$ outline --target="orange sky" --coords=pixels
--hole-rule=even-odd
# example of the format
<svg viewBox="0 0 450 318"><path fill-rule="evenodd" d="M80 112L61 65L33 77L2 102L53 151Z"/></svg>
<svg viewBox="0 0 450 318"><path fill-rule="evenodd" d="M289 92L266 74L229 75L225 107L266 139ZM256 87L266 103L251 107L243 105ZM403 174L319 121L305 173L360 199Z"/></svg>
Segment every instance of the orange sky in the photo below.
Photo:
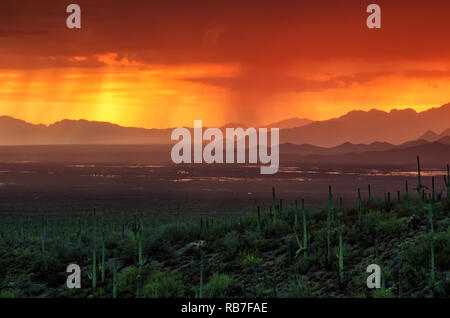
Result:
<svg viewBox="0 0 450 318"><path fill-rule="evenodd" d="M185 125L192 126L194 119L202 119L205 125L221 125L227 122L238 122L249 125L264 124L291 117L305 117L316 120L338 116L354 109L371 109L412 108L420 110L450 102L450 42L446 38L450 32L450 1L375 1L382 7L382 30L367 30L365 7L373 1L352 0L284 1L237 1L230 0L162 1L73 1L82 7L82 30L70 30L65 27L67 1L21 1L5 0L0 3L0 115L8 115L36 123L52 123L64 118L108 121L128 126L164 128Z"/></svg>

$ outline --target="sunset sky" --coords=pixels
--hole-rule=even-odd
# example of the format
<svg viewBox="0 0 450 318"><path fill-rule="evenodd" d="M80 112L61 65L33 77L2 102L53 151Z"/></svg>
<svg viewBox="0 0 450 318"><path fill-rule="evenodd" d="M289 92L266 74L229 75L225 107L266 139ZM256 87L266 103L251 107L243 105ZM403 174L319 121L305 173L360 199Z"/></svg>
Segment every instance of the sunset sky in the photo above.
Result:
<svg viewBox="0 0 450 318"><path fill-rule="evenodd" d="M123 1L111 0L35 1L1 0L0 5L0 115L7 115L35 123L51 123L65 118L107 121L127 126L158 128L193 125L194 119L202 119L205 125L222 125L228 122L237 122L249 125L265 124L290 117L303 117L320 120L338 116L354 109L372 109L412 108L418 111L450 102L450 0L421 1L303 0L284 1L246 0L161 0ZM82 7L82 30L71 30L66 27L66 6L75 2ZM366 6L371 3L380 4L382 11L382 29L370 31L366 26Z"/></svg>

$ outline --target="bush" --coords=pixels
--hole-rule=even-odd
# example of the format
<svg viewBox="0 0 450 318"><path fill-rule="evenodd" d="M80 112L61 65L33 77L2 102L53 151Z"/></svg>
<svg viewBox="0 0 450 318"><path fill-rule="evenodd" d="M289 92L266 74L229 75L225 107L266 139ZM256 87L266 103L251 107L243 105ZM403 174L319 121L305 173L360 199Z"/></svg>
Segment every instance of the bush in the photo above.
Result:
<svg viewBox="0 0 450 318"><path fill-rule="evenodd" d="M258 248L262 245L263 241L263 237L261 233L257 231L252 231L246 230L243 236L244 242L247 248Z"/></svg>
<svg viewBox="0 0 450 318"><path fill-rule="evenodd" d="M143 288L143 293L144 297L159 298L179 298L184 296L184 284L180 274L170 275L166 273L159 271L154 271L147 277L145 279L146 282Z"/></svg>
<svg viewBox="0 0 450 318"><path fill-rule="evenodd" d="M285 221L278 218L275 222L269 222L265 227L265 233L266 237L277 237L281 236L290 232L290 228L289 224Z"/></svg>
<svg viewBox="0 0 450 318"><path fill-rule="evenodd" d="M0 290L0 298L19 298L23 297L23 294L21 290L17 288L5 288L7 289Z"/></svg>
<svg viewBox="0 0 450 318"><path fill-rule="evenodd" d="M210 279L208 283L205 286L205 290L204 295L207 297L211 297L224 298L230 295L233 287L233 278L227 274L223 274L215 273Z"/></svg>
<svg viewBox="0 0 450 318"><path fill-rule="evenodd" d="M303 255L297 259L296 263L295 264L297 271L301 274L305 274L309 272L314 271L316 266L319 262L318 258L316 254L307 253L303 253Z"/></svg>
<svg viewBox="0 0 450 318"><path fill-rule="evenodd" d="M363 215L363 225L364 231L371 235L374 235L376 231L378 225L380 221L380 214L378 211L374 212L371 211Z"/></svg>
<svg viewBox="0 0 450 318"><path fill-rule="evenodd" d="M256 272L263 260L261 258L254 254L250 253L241 253L239 259L240 257L240 263L244 270L248 272Z"/></svg>
<svg viewBox="0 0 450 318"><path fill-rule="evenodd" d="M240 245L240 239L239 234L235 231L226 234L223 241L223 243L225 248L225 252L226 252L228 256L234 256L238 252Z"/></svg>
<svg viewBox="0 0 450 318"><path fill-rule="evenodd" d="M310 291L309 284L306 278L301 278L297 276L290 284L289 287L288 295L286 295L290 298L306 298L311 296Z"/></svg>
<svg viewBox="0 0 450 318"><path fill-rule="evenodd" d="M394 219L383 221L380 222L376 227L377 231L378 231L382 232L388 235L399 234L404 232L408 230L408 225L404 218L399 218L401 219Z"/></svg>

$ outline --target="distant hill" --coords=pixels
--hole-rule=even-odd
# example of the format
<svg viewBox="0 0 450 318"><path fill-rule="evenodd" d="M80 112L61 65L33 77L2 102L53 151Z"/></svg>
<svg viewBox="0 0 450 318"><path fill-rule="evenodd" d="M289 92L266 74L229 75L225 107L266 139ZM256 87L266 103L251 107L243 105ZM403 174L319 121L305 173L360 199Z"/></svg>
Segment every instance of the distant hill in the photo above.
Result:
<svg viewBox="0 0 450 318"><path fill-rule="evenodd" d="M155 144L168 143L172 129L151 129L124 127L114 124L104 122L81 120L63 120L47 126L41 124L37 125L28 123L24 121L5 116L0 116L0 145L38 145L61 144L144 144L153 143Z"/></svg>
<svg viewBox="0 0 450 318"><path fill-rule="evenodd" d="M437 140L450 134L450 103L437 108L433 108L419 113L411 109L401 110L394 110L387 112L377 110L365 111L352 111L341 117L323 121L311 122L307 119L292 118L268 125L280 128L280 144L287 143L298 145L302 145L306 151L309 145L321 147L340 147L332 151L340 153L374 150L386 150L392 146L415 140L416 145L418 138L425 135L424 142ZM50 125L32 124L11 117L0 116L0 145L41 145L64 144L166 144L171 142L170 137L173 128L161 129L149 129L130 127L123 127L112 123L82 120L63 120ZM243 125L236 123L230 123L223 127L243 127ZM436 137L433 131L444 131ZM294 128L282 128L294 126Z"/></svg>
<svg viewBox="0 0 450 318"><path fill-rule="evenodd" d="M450 156L450 144L445 144L438 142L434 142L406 148L398 147L393 149L382 151L370 151L359 153L349 153L342 155L309 155L289 154L280 157L281 162L288 163L305 164L324 165L328 166L335 165L349 165L356 166L363 165L367 166L398 165L405 165L415 167L415 159L418 154L421 158L421 162L428 166L439 167L444 167L449 160Z"/></svg>
<svg viewBox="0 0 450 318"><path fill-rule="evenodd" d="M430 130L428 130L425 134L420 137L419 139L424 140L430 142L436 141L439 137L440 136L436 133Z"/></svg>
<svg viewBox="0 0 450 318"><path fill-rule="evenodd" d="M423 112L417 112L411 109L399 110L395 109L387 112L377 110L363 111L352 111L338 118L322 121L317 121L302 127L285 129L280 133L281 143L307 144L311 144L324 147L336 146L346 142L350 142L354 144L368 144L378 141L387 142L393 144L398 144L417 139L429 130L437 131L441 131L450 127L450 103L437 108L432 108Z"/></svg>
<svg viewBox="0 0 450 318"><path fill-rule="evenodd" d="M444 144L450 145L450 134L449 136L445 136L437 140L436 142Z"/></svg>
<svg viewBox="0 0 450 318"><path fill-rule="evenodd" d="M423 135L419 138L429 142L433 142L448 136L450 136L450 128L449 128L445 130L440 134L438 134L430 130L428 131Z"/></svg>
<svg viewBox="0 0 450 318"><path fill-rule="evenodd" d="M416 166L416 156L420 155L423 166L430 168L444 168L446 163L450 161L450 139L447 144L439 142L427 143L410 147L398 146L385 150L356 152L361 150L365 147L345 145L345 147L324 148L307 145L284 144L280 146L280 163L285 164L290 164L331 168L339 165L355 167L362 166L379 167L396 165L410 168L414 170ZM164 164L171 163L170 155L171 145L117 145L111 144L109 145L58 145L36 146L0 146L0 163L27 162L78 164L112 163L117 164ZM341 153L353 148L355 152ZM381 145L374 144L371 149L375 149ZM371 145L367 145L366 149L370 149ZM386 148L391 146L385 144Z"/></svg>
<svg viewBox="0 0 450 318"><path fill-rule="evenodd" d="M291 118L269 124L264 126L264 127L271 128L278 128L282 129L299 127L304 126L313 122L312 120L305 118Z"/></svg>
<svg viewBox="0 0 450 318"><path fill-rule="evenodd" d="M367 151L379 151L391 149L397 147L388 143L375 142L371 144L367 145L363 144L354 144L347 142L335 147L320 147L308 144L297 145L290 143L280 144L280 153L287 153L305 155L340 155L348 153L359 153Z"/></svg>

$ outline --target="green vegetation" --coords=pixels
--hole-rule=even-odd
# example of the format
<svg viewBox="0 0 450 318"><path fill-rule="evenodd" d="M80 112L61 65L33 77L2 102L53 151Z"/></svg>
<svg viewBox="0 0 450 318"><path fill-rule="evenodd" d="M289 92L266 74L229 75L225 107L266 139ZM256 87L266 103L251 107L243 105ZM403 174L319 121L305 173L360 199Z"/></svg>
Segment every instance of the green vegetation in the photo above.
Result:
<svg viewBox="0 0 450 318"><path fill-rule="evenodd" d="M449 171L444 179L447 190L447 197L436 195L432 180L425 180L420 173L420 162L418 157L418 178L417 195L408 192L408 183L397 200L390 200L389 194L380 200L369 190L368 198L364 199L358 190L358 206L344 208L341 199L336 211L331 185L328 190L328 204L324 208L307 212L303 199L299 208L295 202L276 201L275 188L272 189L272 205L265 208L256 205L252 212L241 216L190 216L171 215L155 216L143 212L138 215L113 214L97 209L84 215L63 214L59 215L3 215L0 227L0 297L335 297L448 297L450 293L448 274L450 270L450 205L448 201ZM366 286L366 266L374 262L382 267L382 289L369 291ZM82 288L70 290L65 286L67 276L66 266L73 263L80 264L82 275ZM423 183L431 182L430 191Z"/></svg>

